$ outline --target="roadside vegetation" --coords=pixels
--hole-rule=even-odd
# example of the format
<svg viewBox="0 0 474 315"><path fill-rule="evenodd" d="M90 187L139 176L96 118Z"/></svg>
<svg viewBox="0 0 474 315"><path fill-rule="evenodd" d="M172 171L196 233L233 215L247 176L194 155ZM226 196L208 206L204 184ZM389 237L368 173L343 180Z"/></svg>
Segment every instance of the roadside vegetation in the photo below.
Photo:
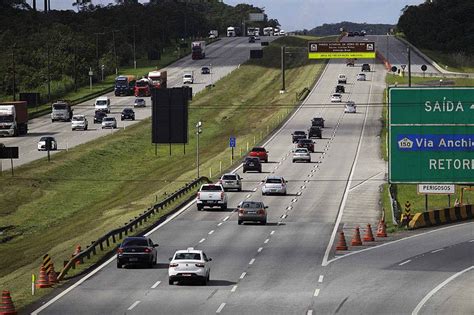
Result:
<svg viewBox="0 0 474 315"><path fill-rule="evenodd" d="M395 198L399 208L402 212L406 201L411 202L411 214L425 211L425 196L417 193L417 185L409 184L394 184ZM443 86L456 86L465 87L474 86L474 79L464 78L454 78L432 77L428 78L416 77L412 77L412 86L440 86L440 79L443 80ZM383 99L382 122L382 129L380 134L381 144L381 150L382 158L388 162L388 153L387 149L388 145L388 117L387 90L385 90ZM381 198L383 207L385 211L385 217L389 231L393 232L399 230L393 223L391 217L391 212L389 192L390 184L384 184ZM448 197L444 195L440 196L430 195L428 199L429 210L439 209L448 207ZM408 86L408 76L402 77L396 75L388 74L386 77L386 83L390 86ZM474 191L464 191L463 204L474 204ZM461 186L456 184L456 194L451 196L450 203L453 207L455 199L460 199ZM401 219L398 216L397 220Z"/></svg>
<svg viewBox="0 0 474 315"><path fill-rule="evenodd" d="M196 139L194 133L196 121L203 122L203 132L200 137L201 174L216 179L220 172L237 165L250 147L260 142L279 125L296 106L295 95L303 89L311 88L326 63L305 58L288 58L286 77L287 94L280 94L281 81L280 66L280 44L297 50L306 48L308 42L302 39L286 37L278 40L265 49L263 59L249 61L220 81L211 89L207 89L194 97L190 107L189 121L190 139L184 150L183 145L172 145L170 155L168 145L160 146L155 156L155 146L151 144L151 123L149 119L111 135L54 155L50 164L45 158L17 168L14 179L5 171L0 178L0 226L11 226L7 233L14 239L0 245L0 282L11 291L17 306L24 306L32 301L29 285L32 273L38 273L42 255L48 252L53 259L57 269L70 257L76 244L85 246L109 230L120 226L154 203L196 177ZM227 144L231 134L237 138L234 163L231 163L231 152Z"/></svg>

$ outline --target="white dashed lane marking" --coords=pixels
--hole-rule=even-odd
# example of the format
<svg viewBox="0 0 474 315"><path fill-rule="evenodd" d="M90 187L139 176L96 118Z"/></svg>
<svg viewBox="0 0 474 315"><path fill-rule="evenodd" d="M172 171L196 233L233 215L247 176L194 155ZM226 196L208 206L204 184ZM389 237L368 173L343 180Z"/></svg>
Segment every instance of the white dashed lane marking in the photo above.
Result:
<svg viewBox="0 0 474 315"><path fill-rule="evenodd" d="M203 238L198 242L201 243L205 241L205 238Z"/></svg>
<svg viewBox="0 0 474 315"><path fill-rule="evenodd" d="M154 289L162 282L160 281L158 281L154 284L153 285L151 288Z"/></svg>
<svg viewBox="0 0 474 315"><path fill-rule="evenodd" d="M270 234L271 235L273 235L275 232L273 229Z"/></svg>
<svg viewBox="0 0 474 315"><path fill-rule="evenodd" d="M219 226L220 226L224 223L221 222L216 225Z"/></svg>
<svg viewBox="0 0 474 315"><path fill-rule="evenodd" d="M214 230L212 230L207 234L212 235L214 232Z"/></svg>
<svg viewBox="0 0 474 315"><path fill-rule="evenodd" d="M410 262L411 262L411 260L407 260L407 261L400 263L399 266L402 266Z"/></svg>
<svg viewBox="0 0 474 315"><path fill-rule="evenodd" d="M220 313L223 309L225 307L226 303L222 303L217 310L216 313Z"/></svg>
<svg viewBox="0 0 474 315"><path fill-rule="evenodd" d="M258 250L259 254L263 249L261 246Z"/></svg>
<svg viewBox="0 0 474 315"><path fill-rule="evenodd" d="M440 249L438 249L436 250L430 252L433 253L439 252L445 250L442 248Z"/></svg>
<svg viewBox="0 0 474 315"><path fill-rule="evenodd" d="M229 216L226 216L223 220L223 221L227 221L229 218Z"/></svg>
<svg viewBox="0 0 474 315"><path fill-rule="evenodd" d="M246 272L243 272L240 277L240 279L242 279L246 276Z"/></svg>
<svg viewBox="0 0 474 315"><path fill-rule="evenodd" d="M251 259L251 261L249 263L249 265L251 265L255 262L255 258Z"/></svg>
<svg viewBox="0 0 474 315"><path fill-rule="evenodd" d="M316 297L319 295L320 291L320 289L318 288L316 289L315 290L313 296Z"/></svg>
<svg viewBox="0 0 474 315"><path fill-rule="evenodd" d="M322 275L320 275L318 281L320 283L322 283L324 278L324 276Z"/></svg>
<svg viewBox="0 0 474 315"><path fill-rule="evenodd" d="M231 292L235 292L238 286L236 285L234 285L231 290Z"/></svg>
<svg viewBox="0 0 474 315"><path fill-rule="evenodd" d="M264 244L267 244L269 241L269 239L266 239L264 242Z"/></svg>
<svg viewBox="0 0 474 315"><path fill-rule="evenodd" d="M129 311L136 307L141 301L135 301L128 309Z"/></svg>

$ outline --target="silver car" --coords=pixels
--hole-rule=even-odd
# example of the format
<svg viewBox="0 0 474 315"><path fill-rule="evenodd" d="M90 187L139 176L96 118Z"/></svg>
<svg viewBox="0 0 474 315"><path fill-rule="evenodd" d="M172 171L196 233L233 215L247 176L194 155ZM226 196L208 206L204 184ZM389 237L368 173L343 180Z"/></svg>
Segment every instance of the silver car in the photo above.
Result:
<svg viewBox="0 0 474 315"><path fill-rule="evenodd" d="M306 148L296 148L293 152L293 157L292 159L293 163L300 161L309 162L311 162L311 156L309 150Z"/></svg>
<svg viewBox="0 0 474 315"><path fill-rule="evenodd" d="M355 102L351 101L348 101L345 105L345 107L344 112L347 113L356 113L356 106Z"/></svg>
<svg viewBox="0 0 474 315"><path fill-rule="evenodd" d="M258 222L261 224L267 224L267 210L268 206L264 206L263 202L257 201L243 201L237 206L238 220L239 225L245 221Z"/></svg>
<svg viewBox="0 0 474 315"><path fill-rule="evenodd" d="M88 128L88 122L85 116L83 115L75 115L72 117L71 126L73 131L77 129L87 130Z"/></svg>
<svg viewBox="0 0 474 315"><path fill-rule="evenodd" d="M357 81L366 81L366 74L362 73L361 73L357 75Z"/></svg>
<svg viewBox="0 0 474 315"><path fill-rule="evenodd" d="M114 129L117 128L117 122L115 118L116 117L104 117L102 121L102 129L106 128L110 128Z"/></svg>
<svg viewBox="0 0 474 315"><path fill-rule="evenodd" d="M241 183L242 178L237 174L228 173L223 175L222 176L219 181L219 183L223 186L224 190L228 190L233 189L240 191L242 190L242 181Z"/></svg>
<svg viewBox="0 0 474 315"><path fill-rule="evenodd" d="M277 194L287 195L287 191L286 184L287 182L283 177L279 176L269 176L263 181L264 183L262 187L262 195Z"/></svg>
<svg viewBox="0 0 474 315"><path fill-rule="evenodd" d="M136 98L134 102L134 107L146 107L146 103L145 99L140 98Z"/></svg>

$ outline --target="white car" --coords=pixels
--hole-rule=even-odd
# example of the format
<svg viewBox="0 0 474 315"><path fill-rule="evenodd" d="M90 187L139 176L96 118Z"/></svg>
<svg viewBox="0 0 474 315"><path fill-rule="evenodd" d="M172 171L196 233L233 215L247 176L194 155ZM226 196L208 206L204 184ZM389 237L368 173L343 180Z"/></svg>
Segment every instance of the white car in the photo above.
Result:
<svg viewBox="0 0 474 315"><path fill-rule="evenodd" d="M102 129L106 128L110 128L115 129L117 128L117 122L115 117L104 117L102 121Z"/></svg>
<svg viewBox="0 0 474 315"><path fill-rule="evenodd" d="M362 73L359 73L357 76L357 81L366 81L366 74Z"/></svg>
<svg viewBox="0 0 474 315"><path fill-rule="evenodd" d="M57 143L54 137L50 136L43 136L45 137L41 137L38 143L37 148L38 146L38 151L46 151L47 149L46 145L47 141L51 141L51 146L50 151L54 151L57 150Z"/></svg>
<svg viewBox="0 0 474 315"><path fill-rule="evenodd" d="M292 162L294 163L298 161L311 162L311 155L308 149L306 148L297 148L293 151L293 155Z"/></svg>
<svg viewBox="0 0 474 315"><path fill-rule="evenodd" d="M345 75L346 74L339 74L338 77L338 84L347 84L347 79Z"/></svg>
<svg viewBox="0 0 474 315"><path fill-rule="evenodd" d="M169 279L169 285L173 285L175 281L179 282L189 280L198 280L202 284L206 286L210 279L210 262L213 258L208 258L202 250L196 250L191 247L185 250L179 250L175 252L174 256L170 258L170 262L168 271Z"/></svg>
<svg viewBox="0 0 474 315"><path fill-rule="evenodd" d="M183 76L183 84L193 84L194 82L193 74L191 73L185 73Z"/></svg>
<svg viewBox="0 0 474 315"><path fill-rule="evenodd" d="M286 184L287 182L283 177L279 176L269 176L263 181L264 183L262 187L262 195L277 194L287 195L287 189Z"/></svg>
<svg viewBox="0 0 474 315"><path fill-rule="evenodd" d="M88 128L88 122L85 116L83 115L75 115L72 117L71 126L73 131L77 129L87 130Z"/></svg>
<svg viewBox="0 0 474 315"><path fill-rule="evenodd" d="M219 182L225 190L236 189L237 191L241 191L242 189L242 179L238 174L228 173L223 175L222 176L219 181Z"/></svg>
<svg viewBox="0 0 474 315"><path fill-rule="evenodd" d="M330 98L331 102L342 102L342 95L339 93L335 93L333 94L332 94Z"/></svg>
<svg viewBox="0 0 474 315"><path fill-rule="evenodd" d="M103 111L107 113L110 113L110 100L107 96L103 96L98 98L95 100L94 108L95 106L95 111Z"/></svg>
<svg viewBox="0 0 474 315"><path fill-rule="evenodd" d="M345 108L344 112L347 113L356 113L356 106L355 102L351 101L349 101L345 104Z"/></svg>

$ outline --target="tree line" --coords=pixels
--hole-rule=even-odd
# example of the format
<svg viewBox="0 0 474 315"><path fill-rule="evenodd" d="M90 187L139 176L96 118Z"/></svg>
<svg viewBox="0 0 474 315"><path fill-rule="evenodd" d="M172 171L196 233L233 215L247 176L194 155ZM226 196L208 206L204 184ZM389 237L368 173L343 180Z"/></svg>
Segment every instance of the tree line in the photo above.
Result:
<svg viewBox="0 0 474 315"><path fill-rule="evenodd" d="M71 1L71 10L56 10L42 11L36 10L24 0L0 0L0 98L12 95L15 85L15 92L33 91L45 85L49 81L61 82L67 90L87 83L89 79L89 69L92 68L95 80L99 78L103 65L106 74L114 73L117 67L133 65L133 61L155 56L166 47L175 47L184 40L202 37L206 37L211 29L216 29L223 35L228 26L239 26L247 21L249 13L264 13L264 9L246 4L231 6L218 1L199 1L153 0L143 5L136 0L117 0L114 5L94 5L89 1ZM265 21L247 23L248 26L278 26L278 21L265 16Z"/></svg>
<svg viewBox="0 0 474 315"><path fill-rule="evenodd" d="M471 56L474 54L474 0L428 0L419 5L406 6L403 10L398 22L397 29L405 34L406 38L412 43L418 47L448 53L462 53Z"/></svg>

